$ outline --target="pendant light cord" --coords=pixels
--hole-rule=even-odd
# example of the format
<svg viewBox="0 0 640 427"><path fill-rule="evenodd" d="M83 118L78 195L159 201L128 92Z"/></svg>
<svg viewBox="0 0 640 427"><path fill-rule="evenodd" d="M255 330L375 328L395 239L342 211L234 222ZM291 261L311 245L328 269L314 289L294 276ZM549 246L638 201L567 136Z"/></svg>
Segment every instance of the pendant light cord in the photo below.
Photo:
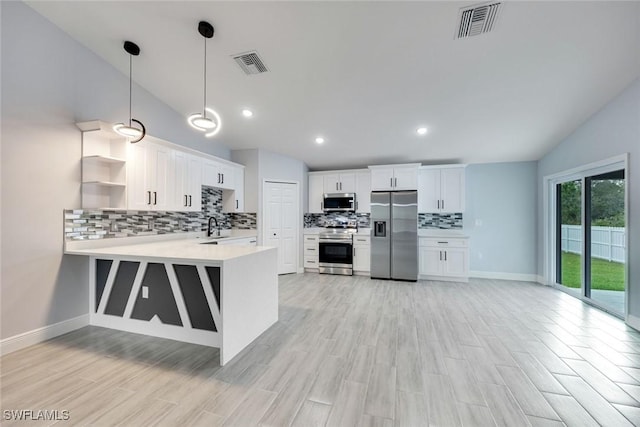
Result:
<svg viewBox="0 0 640 427"><path fill-rule="evenodd" d="M204 91L203 112L203 118L206 118L206 98L207 92L206 83L207 79L206 78L207 54L206 43L207 39L208 38L204 37Z"/></svg>
<svg viewBox="0 0 640 427"><path fill-rule="evenodd" d="M130 54L130 83L129 90L130 88L129 105L129 127L133 126L132 125L132 120L131 122L132 116L132 55Z"/></svg>

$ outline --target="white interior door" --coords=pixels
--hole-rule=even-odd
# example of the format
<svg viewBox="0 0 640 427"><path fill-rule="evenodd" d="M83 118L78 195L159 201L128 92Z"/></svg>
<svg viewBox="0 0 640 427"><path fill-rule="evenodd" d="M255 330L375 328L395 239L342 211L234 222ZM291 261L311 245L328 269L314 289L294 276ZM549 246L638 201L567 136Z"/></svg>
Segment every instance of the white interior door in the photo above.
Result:
<svg viewBox="0 0 640 427"><path fill-rule="evenodd" d="M298 189L296 183L264 182L263 197L264 214L263 218L264 228L264 234L263 245L272 246L278 248L278 274L297 273L298 224Z"/></svg>

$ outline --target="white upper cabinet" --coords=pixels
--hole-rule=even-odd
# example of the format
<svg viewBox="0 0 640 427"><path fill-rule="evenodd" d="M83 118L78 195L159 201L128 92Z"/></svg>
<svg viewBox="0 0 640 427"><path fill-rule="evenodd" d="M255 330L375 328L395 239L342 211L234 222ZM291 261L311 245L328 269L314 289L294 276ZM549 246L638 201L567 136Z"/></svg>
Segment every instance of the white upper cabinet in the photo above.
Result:
<svg viewBox="0 0 640 427"><path fill-rule="evenodd" d="M323 211L324 178L323 174L310 173L308 176L308 213L322 213Z"/></svg>
<svg viewBox="0 0 640 427"><path fill-rule="evenodd" d="M422 213L460 213L465 211L465 169L464 165L454 166L422 167L419 172L418 210Z"/></svg>
<svg viewBox="0 0 640 427"><path fill-rule="evenodd" d="M174 200L172 210L183 211L200 211L202 203L202 158L182 151L174 150L175 184Z"/></svg>
<svg viewBox="0 0 640 427"><path fill-rule="evenodd" d="M359 213L371 213L370 203L371 183L371 175L369 171L365 170L366 171L355 173L356 183L356 211Z"/></svg>
<svg viewBox="0 0 640 427"><path fill-rule="evenodd" d="M202 186L206 185L224 189L224 194L229 193L233 199L229 204L229 212L244 212L244 166L222 160L218 160L199 152L180 148L182 147L148 136L144 140L127 146L127 209L134 210L190 211L197 212L202 211Z"/></svg>
<svg viewBox="0 0 640 427"><path fill-rule="evenodd" d="M324 193L356 193L356 212L370 212L370 175L367 169L361 170L352 170L321 172L311 172L308 176L308 213L323 213L323 197Z"/></svg>
<svg viewBox="0 0 640 427"><path fill-rule="evenodd" d="M324 193L355 193L356 189L356 177L355 173L329 173L325 175L323 180L324 188Z"/></svg>
<svg viewBox="0 0 640 427"><path fill-rule="evenodd" d="M223 212L245 212L244 201L245 194L244 183L244 167L238 166L232 166L231 170L224 173L228 173L225 183L230 181L229 177L233 175L233 189L225 189L223 192Z"/></svg>
<svg viewBox="0 0 640 427"><path fill-rule="evenodd" d="M234 183L235 175L234 166L229 164L209 159L205 159L203 166L203 185L225 189L235 189Z"/></svg>
<svg viewBox="0 0 640 427"><path fill-rule="evenodd" d="M170 148L147 141L142 141L135 144L130 144L127 163L128 173L128 209L135 210L172 210L174 202L174 153Z"/></svg>
<svg viewBox="0 0 640 427"><path fill-rule="evenodd" d="M418 190L418 170L419 164L407 164L405 165L368 166L371 172L371 191L389 191Z"/></svg>

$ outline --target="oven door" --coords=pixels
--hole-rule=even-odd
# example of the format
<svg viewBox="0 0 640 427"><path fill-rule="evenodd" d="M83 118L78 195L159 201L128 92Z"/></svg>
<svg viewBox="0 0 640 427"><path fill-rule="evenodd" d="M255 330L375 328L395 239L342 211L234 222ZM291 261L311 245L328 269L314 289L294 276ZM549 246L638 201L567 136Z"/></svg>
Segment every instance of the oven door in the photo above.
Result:
<svg viewBox="0 0 640 427"><path fill-rule="evenodd" d="M345 240L329 239L319 238L319 272L329 274L339 274L352 275L353 251L352 240Z"/></svg>

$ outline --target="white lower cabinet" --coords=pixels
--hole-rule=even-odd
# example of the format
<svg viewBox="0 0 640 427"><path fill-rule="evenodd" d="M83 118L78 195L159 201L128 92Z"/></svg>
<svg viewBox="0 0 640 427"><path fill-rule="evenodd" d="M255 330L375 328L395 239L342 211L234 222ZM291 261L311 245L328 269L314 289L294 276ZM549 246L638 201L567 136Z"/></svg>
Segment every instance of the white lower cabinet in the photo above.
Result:
<svg viewBox="0 0 640 427"><path fill-rule="evenodd" d="M319 269L318 263L318 254L319 234L304 234L304 243L303 247L304 251L304 269Z"/></svg>
<svg viewBox="0 0 640 427"><path fill-rule="evenodd" d="M419 240L419 268L420 278L425 279L460 281L468 281L469 269L469 259L468 238L441 238L421 237Z"/></svg>
<svg viewBox="0 0 640 427"><path fill-rule="evenodd" d="M360 235L353 235L353 271L355 272L370 273L370 236Z"/></svg>

